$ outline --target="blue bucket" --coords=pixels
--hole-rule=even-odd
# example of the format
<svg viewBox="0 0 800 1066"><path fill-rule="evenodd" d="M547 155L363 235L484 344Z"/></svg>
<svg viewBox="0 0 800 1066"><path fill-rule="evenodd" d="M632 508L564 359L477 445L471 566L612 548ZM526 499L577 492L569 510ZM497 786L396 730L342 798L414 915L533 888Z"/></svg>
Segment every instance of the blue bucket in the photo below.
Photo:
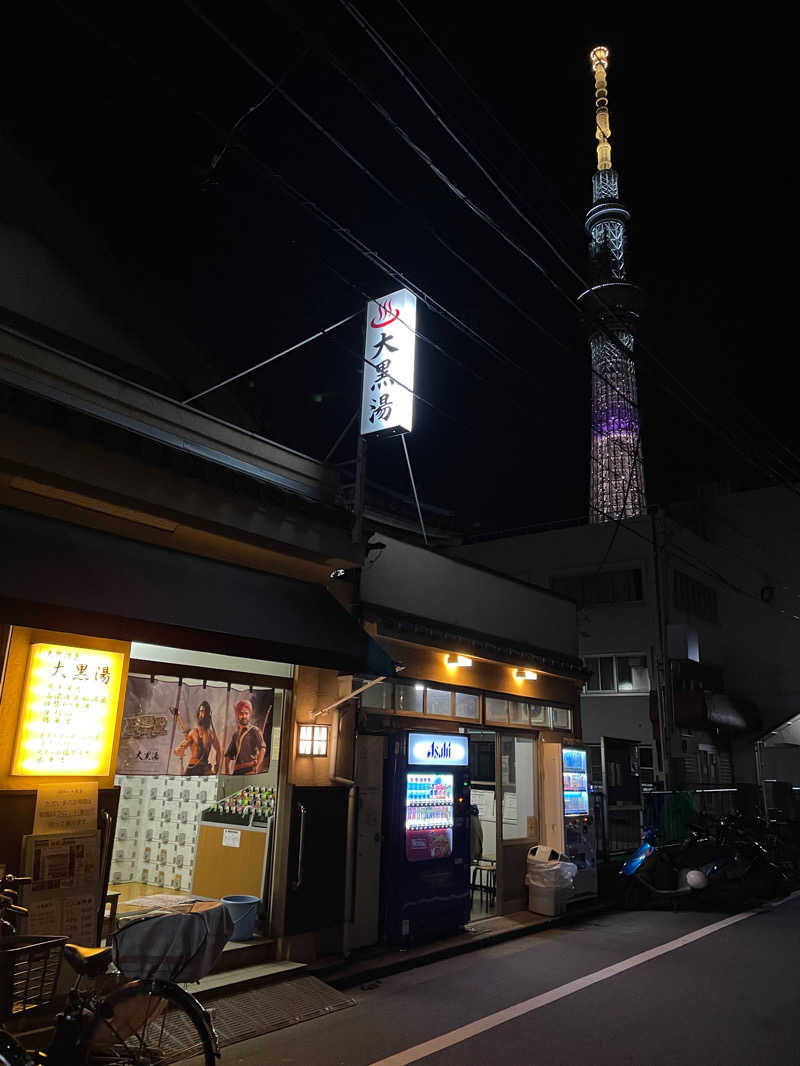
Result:
<svg viewBox="0 0 800 1066"><path fill-rule="evenodd" d="M221 902L229 914L234 923L234 929L231 937L232 941L243 941L251 938L253 934L260 898L250 895L229 895L221 898Z"/></svg>

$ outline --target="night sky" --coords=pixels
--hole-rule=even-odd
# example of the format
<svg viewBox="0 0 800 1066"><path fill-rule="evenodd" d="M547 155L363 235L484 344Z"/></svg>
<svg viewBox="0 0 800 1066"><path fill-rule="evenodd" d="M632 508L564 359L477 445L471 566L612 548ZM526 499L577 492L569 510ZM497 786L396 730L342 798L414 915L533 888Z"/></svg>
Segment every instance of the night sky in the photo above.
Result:
<svg viewBox="0 0 800 1066"><path fill-rule="evenodd" d="M338 0L235 4L197 0L197 8L341 142L406 205L398 207L276 93L238 127L236 143L210 168L234 123L270 88L186 3L29 3L4 30L2 132L102 240L112 269L130 293L132 322L137 304L174 322L214 363L223 379L364 306L363 292L379 296L401 287L282 192L266 170L277 173L499 350L494 356L419 304L417 325L452 357L418 344L416 389L432 406L418 402L409 447L421 497L454 512L463 529L481 532L580 517L588 512L590 366L582 327L566 297L460 204L331 64L332 55L392 114L457 186L513 236L572 299L581 286L448 138ZM787 377L797 344L790 334L796 224L789 195L793 130L789 115L792 42L779 29L725 21L724 27L676 18L662 26L541 17L539 5L486 5L404 2L478 95L474 96L394 0L355 5L412 69L440 112L580 275L588 275L583 224L595 164L590 46L608 44L613 157L632 216L632 276L648 294L638 363L646 478L650 503L686 498L700 482L724 478L743 488L798 474L800 448L795 396ZM316 457L323 458L359 404L361 324L360 319L234 386L250 429ZM404 494L410 489L399 440L388 440L370 449L369 479ZM536 329L438 244L422 219L548 332ZM346 463L356 452L353 428L333 458ZM81 248L61 249L80 272Z"/></svg>

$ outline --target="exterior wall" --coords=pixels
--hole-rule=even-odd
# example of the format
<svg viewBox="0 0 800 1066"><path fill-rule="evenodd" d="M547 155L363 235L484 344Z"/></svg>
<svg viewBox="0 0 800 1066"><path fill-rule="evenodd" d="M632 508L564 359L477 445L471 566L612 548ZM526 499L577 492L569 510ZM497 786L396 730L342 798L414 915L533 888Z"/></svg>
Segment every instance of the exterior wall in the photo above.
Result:
<svg viewBox="0 0 800 1066"><path fill-rule="evenodd" d="M293 695L293 713L287 717L288 728L285 733L286 743L290 745L288 776L289 784L306 787L329 787L332 783L334 744L334 733L337 722L337 711L333 710L315 719L314 712L337 701L340 697L336 671L299 666L295 668ZM301 724L328 725L328 756L303 756L297 754L298 731Z"/></svg>
<svg viewBox="0 0 800 1066"><path fill-rule="evenodd" d="M113 787L124 703L130 651L130 643L87 636L17 627L13 627L0 702L0 789L30 790L45 782L96 780L100 789ZM30 644L39 643L62 643L82 647L123 653L125 657L121 682L109 775L101 777L72 775L63 777L53 776L42 777L10 775Z"/></svg>
<svg viewBox="0 0 800 1066"><path fill-rule="evenodd" d="M633 740L645 745L654 745L653 730L649 715L649 693L635 695L597 696L583 695L580 700L582 727L582 739L588 743L598 743L602 736Z"/></svg>
<svg viewBox="0 0 800 1066"><path fill-rule="evenodd" d="M386 638L375 633L375 637L396 661L406 663L406 669L399 675L399 679L417 679L457 687L461 689L503 693L523 699L534 699L575 706L578 700L579 682L538 672L537 681L517 681L514 676L515 667L474 658L472 667L448 667L445 663L446 651ZM374 626L368 626L368 631L374 631Z"/></svg>
<svg viewBox="0 0 800 1066"><path fill-rule="evenodd" d="M381 540L388 546L372 557L362 572L361 597L364 602L470 629L572 655L578 654L574 604L543 589L527 587L517 582L505 580L496 573L487 573L465 562L381 535Z"/></svg>

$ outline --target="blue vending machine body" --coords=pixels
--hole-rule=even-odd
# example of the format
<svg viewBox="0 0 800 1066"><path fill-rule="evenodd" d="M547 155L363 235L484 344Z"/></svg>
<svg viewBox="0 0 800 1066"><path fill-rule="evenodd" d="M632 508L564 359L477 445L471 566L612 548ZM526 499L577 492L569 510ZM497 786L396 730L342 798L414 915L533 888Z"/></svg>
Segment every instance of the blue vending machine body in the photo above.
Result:
<svg viewBox="0 0 800 1066"><path fill-rule="evenodd" d="M397 943L463 926L470 918L469 867L469 759L468 738L461 734L397 733L390 737L385 784L383 876L385 927L389 940Z"/></svg>

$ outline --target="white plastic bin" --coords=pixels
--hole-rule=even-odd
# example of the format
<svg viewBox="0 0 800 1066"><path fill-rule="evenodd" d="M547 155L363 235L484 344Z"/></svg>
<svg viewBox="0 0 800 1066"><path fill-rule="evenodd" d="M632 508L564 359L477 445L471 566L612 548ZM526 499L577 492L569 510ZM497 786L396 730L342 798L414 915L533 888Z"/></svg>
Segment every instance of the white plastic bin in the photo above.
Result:
<svg viewBox="0 0 800 1066"><path fill-rule="evenodd" d="M577 872L577 865L561 859L558 852L545 845L538 845L528 850L526 880L529 890L529 911L548 916L555 916L565 912L568 902L574 891L574 878Z"/></svg>

